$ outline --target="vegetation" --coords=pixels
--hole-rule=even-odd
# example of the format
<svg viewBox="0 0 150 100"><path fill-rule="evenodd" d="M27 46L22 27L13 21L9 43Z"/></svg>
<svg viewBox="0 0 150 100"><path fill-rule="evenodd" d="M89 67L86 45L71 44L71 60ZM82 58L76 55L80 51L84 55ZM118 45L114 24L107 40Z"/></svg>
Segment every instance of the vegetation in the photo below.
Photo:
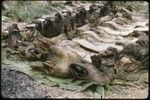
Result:
<svg viewBox="0 0 150 100"><path fill-rule="evenodd" d="M34 1L9 1L9 3L7 3L7 7L3 4L4 7L2 11L2 15L9 18L14 19L18 21L23 21L27 22L32 20L32 19L41 17L43 15L49 14L55 9L53 9L54 7L60 5L57 3L51 3L46 1L44 2L48 4L43 5L38 2ZM113 4L118 5L121 7L123 6L127 7L129 6L133 8L136 13L141 13L141 11L145 11L143 13L147 14L148 10L149 9L144 7L146 6L142 6L144 5L142 4L147 2L135 1L130 2L124 1L114 1ZM94 3L96 1L90 1ZM4 9L5 8L7 9Z"/></svg>
<svg viewBox="0 0 150 100"><path fill-rule="evenodd" d="M45 5L35 4L35 2L31 1L17 1L13 4L9 4L8 6L10 6L6 9L2 11L2 15L5 16L9 17L13 19L17 19L17 21L28 21L26 22L30 21L35 18L38 18L45 14L48 14L53 10L51 5L49 4ZM14 2L13 0L12 2Z"/></svg>

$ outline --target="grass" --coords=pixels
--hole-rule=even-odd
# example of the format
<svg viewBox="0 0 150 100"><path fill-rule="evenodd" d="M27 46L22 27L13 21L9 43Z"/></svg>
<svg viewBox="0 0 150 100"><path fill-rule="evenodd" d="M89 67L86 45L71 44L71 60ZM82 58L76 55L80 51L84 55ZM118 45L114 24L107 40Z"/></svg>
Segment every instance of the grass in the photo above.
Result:
<svg viewBox="0 0 150 100"><path fill-rule="evenodd" d="M13 19L17 19L17 21L21 21L26 22L33 20L32 19L41 17L42 15L49 14L53 11L53 9L52 5L49 4L45 5L35 4L35 2L31 1L16 1L16 3L14 4L8 4L9 8L8 6L8 9L2 11L2 15L9 17Z"/></svg>
<svg viewBox="0 0 150 100"><path fill-rule="evenodd" d="M60 4L58 3L48 3L45 5L40 4L40 2L32 1L9 1L8 3L7 1L7 6L8 6L6 10L2 10L2 15L10 18L13 20L15 19L15 20L24 22L28 22L36 18L38 18L42 16L42 15L46 15L52 13L50 12L54 11L54 7L60 6ZM130 1L132 2L128 1L115 1L116 5L121 6L127 7L127 6L131 5L134 9L136 13L141 13L139 12L148 13L147 10L148 12L148 7L146 7L141 5L145 2L143 1ZM96 1L92 1L90 2L94 2Z"/></svg>

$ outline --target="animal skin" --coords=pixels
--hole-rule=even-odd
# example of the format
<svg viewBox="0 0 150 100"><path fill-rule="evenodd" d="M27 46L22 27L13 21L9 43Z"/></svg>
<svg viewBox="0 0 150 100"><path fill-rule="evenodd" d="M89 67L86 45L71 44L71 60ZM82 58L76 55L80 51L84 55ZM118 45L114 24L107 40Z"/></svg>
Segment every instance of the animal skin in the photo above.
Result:
<svg viewBox="0 0 150 100"><path fill-rule="evenodd" d="M60 44L54 44L49 47L47 45L48 50L46 58L42 63L40 66L31 65L32 68L38 70L40 70L49 75L55 76L58 77L69 78L87 79L97 81L100 85L108 84L112 79L107 73L103 71L103 72L97 69L97 67L87 61L85 61L76 53L68 49L67 49L70 44L72 44L72 42L68 40L68 44L64 44L58 43ZM31 46L27 47L29 48L25 53L28 59L29 58L36 60L43 59L42 57L43 53L42 50L40 50L41 47L36 45L36 46L31 45ZM80 69L84 69L83 71L81 70L80 72ZM80 74L84 73L83 74L83 75ZM40 43L42 43L41 41ZM42 64L42 68L41 66ZM85 76L84 74L85 72ZM46 52L46 49L45 50ZM79 66L76 66L77 65Z"/></svg>
<svg viewBox="0 0 150 100"><path fill-rule="evenodd" d="M86 79L93 80L97 82L101 85L104 85L109 84L112 79L107 75L109 74L103 73L96 68L95 66L90 63L85 61L85 62L80 61L82 62L77 62L73 63L69 66L71 66L71 69L70 69L72 73L70 73L74 75L73 76L79 79ZM78 74L75 74L75 69L74 71L72 67L75 66L73 67L78 66L79 66L83 69L85 69L87 70L83 72L86 73L84 75L80 74L76 73Z"/></svg>

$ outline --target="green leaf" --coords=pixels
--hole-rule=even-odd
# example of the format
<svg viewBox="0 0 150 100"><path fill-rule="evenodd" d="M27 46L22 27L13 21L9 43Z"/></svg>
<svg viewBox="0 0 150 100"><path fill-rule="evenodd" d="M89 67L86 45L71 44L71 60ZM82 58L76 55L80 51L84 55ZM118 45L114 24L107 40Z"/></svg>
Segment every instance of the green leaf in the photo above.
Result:
<svg viewBox="0 0 150 100"><path fill-rule="evenodd" d="M74 79L68 79L60 78L48 75L46 77L51 81L58 83L69 83Z"/></svg>
<svg viewBox="0 0 150 100"><path fill-rule="evenodd" d="M76 80L74 81L73 81L69 84L76 85L80 85L88 81L86 80Z"/></svg>
<svg viewBox="0 0 150 100"><path fill-rule="evenodd" d="M50 81L47 77L48 75L43 74L41 71L34 70L30 70L26 73L29 75L38 82L41 83L43 83L50 86L54 86L58 84L58 83Z"/></svg>
<svg viewBox="0 0 150 100"><path fill-rule="evenodd" d="M30 70L26 73L36 80L43 79L45 76L41 71L33 70L32 69Z"/></svg>
<svg viewBox="0 0 150 100"><path fill-rule="evenodd" d="M104 87L99 85L100 86L97 86L96 91L100 96L101 94L101 98L104 98L105 94L105 90Z"/></svg>
<svg viewBox="0 0 150 100"><path fill-rule="evenodd" d="M65 84L61 82L59 81L60 82L59 85L60 87L64 89L70 90L74 91L73 90L79 91L83 91L87 89L89 87L93 85L98 84L97 82L92 81L90 82L86 80L76 80L76 81ZM57 80L57 82L58 82L58 81ZM81 85L81 83L82 83L82 84Z"/></svg>
<svg viewBox="0 0 150 100"><path fill-rule="evenodd" d="M64 89L71 90L75 91L73 90L79 91L83 88L81 86L77 86L69 84L67 84L59 83L59 86Z"/></svg>
<svg viewBox="0 0 150 100"><path fill-rule="evenodd" d="M50 81L46 78L45 77L41 79L38 79L39 84L40 83L43 83L49 86L56 86L58 83Z"/></svg>
<svg viewBox="0 0 150 100"><path fill-rule="evenodd" d="M102 96L96 92L95 91L93 98L95 99L102 98Z"/></svg>
<svg viewBox="0 0 150 100"><path fill-rule="evenodd" d="M94 81L90 81L92 82L87 82L83 84L82 85L82 89L79 91L84 91L85 90L89 87L93 85L98 85L98 83Z"/></svg>

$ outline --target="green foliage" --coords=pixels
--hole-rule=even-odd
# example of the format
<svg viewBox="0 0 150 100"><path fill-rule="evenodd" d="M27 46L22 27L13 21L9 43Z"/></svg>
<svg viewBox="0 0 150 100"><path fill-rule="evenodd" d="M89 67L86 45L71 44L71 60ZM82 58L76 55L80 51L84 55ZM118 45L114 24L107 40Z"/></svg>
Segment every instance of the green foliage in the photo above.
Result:
<svg viewBox="0 0 150 100"><path fill-rule="evenodd" d="M33 3L33 1L16 1L16 3L11 5L12 4L9 4L9 8L2 12L3 15L6 16L7 16L13 19L17 19L19 21L30 21L34 18L38 18L45 14L47 14L51 13L52 9L53 10L51 5L42 5Z"/></svg>

